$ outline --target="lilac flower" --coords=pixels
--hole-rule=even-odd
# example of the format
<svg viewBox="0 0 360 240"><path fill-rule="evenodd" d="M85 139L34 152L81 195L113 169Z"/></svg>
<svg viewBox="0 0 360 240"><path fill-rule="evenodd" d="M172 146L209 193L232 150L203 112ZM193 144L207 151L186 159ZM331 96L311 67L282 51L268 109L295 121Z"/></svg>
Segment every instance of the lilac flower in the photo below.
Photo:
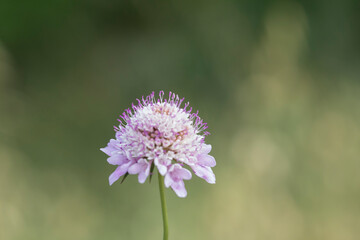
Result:
<svg viewBox="0 0 360 240"><path fill-rule="evenodd" d="M115 139L111 139L107 146L101 150L109 156L108 161L110 164L118 166L114 172L110 175L109 180L110 185L126 174L138 174L138 179L140 183L144 183L148 176L152 174L152 167L156 166L160 174L165 177L165 186L172 188L179 197L186 197L187 194L183 180L189 180L192 176L190 171L184 167L187 166L199 177L204 179L209 183L215 184L215 176L211 168L216 165L215 159L209 155L211 149L211 145L206 145L204 139L209 133L205 131L207 124L198 116L198 112L192 114L192 108L188 109L189 103L184 104L184 107L181 106L184 99L179 99L178 95L170 92L168 99L164 99L164 92L160 91L158 100L154 96L154 92L141 100L137 99L137 105L132 104L132 110L128 109L121 115L120 123L119 127L115 127Z"/></svg>
<svg viewBox="0 0 360 240"><path fill-rule="evenodd" d="M191 179L192 176L190 171L184 168L179 164L176 163L171 166L165 176L165 180L164 182L167 189L170 185L172 188L179 197L186 197L187 193L187 192L184 185L183 179L187 180Z"/></svg>

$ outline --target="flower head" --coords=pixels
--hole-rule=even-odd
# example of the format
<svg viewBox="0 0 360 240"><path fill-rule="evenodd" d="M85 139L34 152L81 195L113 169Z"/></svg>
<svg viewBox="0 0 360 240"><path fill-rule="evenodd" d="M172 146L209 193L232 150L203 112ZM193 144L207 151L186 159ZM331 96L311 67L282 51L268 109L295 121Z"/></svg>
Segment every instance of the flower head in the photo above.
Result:
<svg viewBox="0 0 360 240"><path fill-rule="evenodd" d="M138 174L138 179L140 183L144 183L147 177L151 174L155 165L161 175L165 176L165 186L172 188L179 197L186 197L187 194L183 180L189 180L192 176L191 172L184 167L188 166L198 176L204 179L209 183L215 184L215 176L211 168L216 165L215 159L209 155L211 149L211 145L206 145L204 139L209 133L203 130L207 129L207 124L198 116L198 112L192 114L192 108L188 109L189 103L184 104L184 107L181 106L184 99L179 99L178 95L170 92L167 99L164 98L164 92L160 91L158 100L155 96L154 92L141 100L137 99L137 105L132 104L132 109L126 109L119 119L120 124L119 127L115 127L115 139L111 139L107 146L101 150L110 157L106 160L113 165L117 165L116 170L110 175L109 180L110 186L122 176L129 174Z"/></svg>

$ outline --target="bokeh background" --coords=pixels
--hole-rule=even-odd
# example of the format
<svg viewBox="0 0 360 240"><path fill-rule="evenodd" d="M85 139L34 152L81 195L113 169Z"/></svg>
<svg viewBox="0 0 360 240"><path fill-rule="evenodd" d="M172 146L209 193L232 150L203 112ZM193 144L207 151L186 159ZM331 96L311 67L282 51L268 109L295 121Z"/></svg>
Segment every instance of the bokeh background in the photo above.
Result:
<svg viewBox="0 0 360 240"><path fill-rule="evenodd" d="M170 190L166 190L170 225L170 239L310 240L354 240L360 237L360 22L360 2L356 0L331 1L273 1L269 0L217 1L140 1L97 0L81 1L59 0L48 1L42 0L25 1L1 0L0 5L0 240L29 240L162 239L162 225L160 203L156 180L151 184L139 184L134 176L128 177L124 184L108 185L108 176L115 168L107 164L105 154L99 151L113 136L117 116L138 97L158 90L173 91L186 98L208 123L211 134L207 139L218 164L214 169L218 184L211 185L196 177L186 183L188 198L180 199Z"/></svg>

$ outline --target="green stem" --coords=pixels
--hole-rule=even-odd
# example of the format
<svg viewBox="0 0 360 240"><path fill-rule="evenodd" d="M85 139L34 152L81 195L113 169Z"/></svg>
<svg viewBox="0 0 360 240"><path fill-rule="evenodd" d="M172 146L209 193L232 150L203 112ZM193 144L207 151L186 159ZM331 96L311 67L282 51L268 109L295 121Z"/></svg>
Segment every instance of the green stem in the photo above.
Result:
<svg viewBox="0 0 360 240"><path fill-rule="evenodd" d="M164 231L163 240L168 240L168 219L167 212L165 195L164 188L164 178L158 171L158 177L159 187L161 202L162 211L163 223L163 227Z"/></svg>

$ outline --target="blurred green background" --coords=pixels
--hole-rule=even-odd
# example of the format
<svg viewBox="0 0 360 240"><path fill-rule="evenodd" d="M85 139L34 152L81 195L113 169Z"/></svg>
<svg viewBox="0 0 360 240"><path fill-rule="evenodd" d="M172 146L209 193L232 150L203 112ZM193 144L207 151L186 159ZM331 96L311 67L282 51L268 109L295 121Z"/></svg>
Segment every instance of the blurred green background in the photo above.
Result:
<svg viewBox="0 0 360 240"><path fill-rule="evenodd" d="M1 0L0 5L0 240L125 239L162 239L162 227L160 201L156 182L141 185L133 175L123 184L108 185L108 176L114 169L100 150L114 135L113 129L118 115L138 97L158 90L173 91L186 98L208 124L211 135L207 138L218 164L214 169L218 183L211 185L196 177L186 183L188 198L180 199L170 190L166 190L171 240L195 239L290 240L354 240L360 237L360 28L360 1L273 1L269 0L217 1L140 1L97 0L81 1L59 0L48 1L42 0L25 1Z"/></svg>

